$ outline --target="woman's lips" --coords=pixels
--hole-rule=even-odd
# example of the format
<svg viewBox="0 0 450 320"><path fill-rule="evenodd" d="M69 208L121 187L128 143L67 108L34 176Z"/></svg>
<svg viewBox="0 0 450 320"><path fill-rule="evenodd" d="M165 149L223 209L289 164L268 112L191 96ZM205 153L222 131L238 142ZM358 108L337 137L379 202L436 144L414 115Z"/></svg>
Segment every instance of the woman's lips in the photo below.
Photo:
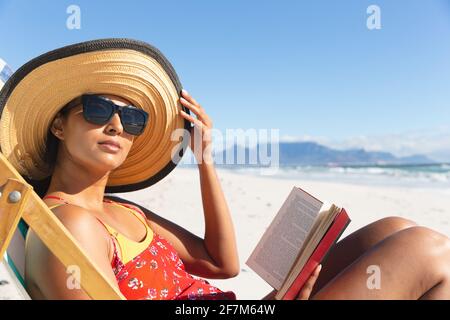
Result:
<svg viewBox="0 0 450 320"><path fill-rule="evenodd" d="M99 143L100 148L105 151L111 153L115 153L119 152L120 148L117 146L113 144L107 143Z"/></svg>

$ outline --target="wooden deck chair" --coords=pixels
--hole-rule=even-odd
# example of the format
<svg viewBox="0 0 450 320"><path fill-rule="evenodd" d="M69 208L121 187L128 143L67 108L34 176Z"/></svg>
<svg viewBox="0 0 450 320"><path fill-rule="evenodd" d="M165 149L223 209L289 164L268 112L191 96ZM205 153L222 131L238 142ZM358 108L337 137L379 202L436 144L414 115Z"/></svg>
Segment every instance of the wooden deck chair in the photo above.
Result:
<svg viewBox="0 0 450 320"><path fill-rule="evenodd" d="M111 284L109 280L87 256L76 240L47 206L33 189L0 152L0 257L4 261L0 267L0 282L2 276L13 278L13 284L18 286L17 291L19 296L28 297L20 286L24 286L25 244L25 237L28 227L32 229L49 249L63 264L66 268L70 266L77 266L80 271L80 284L84 291L93 299L125 299L122 293ZM0 290L4 284L0 283ZM2 258L6 255L6 259Z"/></svg>

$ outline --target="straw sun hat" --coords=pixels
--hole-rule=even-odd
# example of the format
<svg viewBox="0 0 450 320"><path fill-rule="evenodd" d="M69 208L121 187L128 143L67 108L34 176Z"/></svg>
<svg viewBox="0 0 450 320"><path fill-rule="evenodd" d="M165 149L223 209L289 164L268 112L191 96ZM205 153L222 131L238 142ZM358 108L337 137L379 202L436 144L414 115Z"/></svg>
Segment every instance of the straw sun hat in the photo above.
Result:
<svg viewBox="0 0 450 320"><path fill-rule="evenodd" d="M177 75L170 63L159 50L144 42L127 39L101 39L63 47L44 54L28 62L15 72L4 85L0 93L0 150L10 162L24 177L34 181L49 179L52 173L45 160L46 144L48 129L54 117L62 107L75 98L85 93L113 94L124 98L149 113L149 123L143 133L135 138L131 149L125 162L110 174L105 192L109 193L135 191L149 186L159 181L172 171L181 159L189 141L186 135L192 125L179 114L180 109L190 113L179 101L182 87Z"/></svg>

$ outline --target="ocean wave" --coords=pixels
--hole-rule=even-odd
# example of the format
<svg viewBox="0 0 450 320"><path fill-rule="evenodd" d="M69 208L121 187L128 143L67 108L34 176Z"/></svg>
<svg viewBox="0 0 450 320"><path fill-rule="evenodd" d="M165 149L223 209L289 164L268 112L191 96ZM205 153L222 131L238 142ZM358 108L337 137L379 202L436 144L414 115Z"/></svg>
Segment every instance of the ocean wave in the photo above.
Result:
<svg viewBox="0 0 450 320"><path fill-rule="evenodd" d="M441 187L450 188L450 164L435 164L437 165L415 166L411 165L403 166L335 166L331 167L321 166L314 166L280 167L273 176L277 177L291 179L313 179L350 182L355 183L393 185L428 187ZM238 170L243 173L254 174L258 175L261 169L253 167L251 168L239 168Z"/></svg>

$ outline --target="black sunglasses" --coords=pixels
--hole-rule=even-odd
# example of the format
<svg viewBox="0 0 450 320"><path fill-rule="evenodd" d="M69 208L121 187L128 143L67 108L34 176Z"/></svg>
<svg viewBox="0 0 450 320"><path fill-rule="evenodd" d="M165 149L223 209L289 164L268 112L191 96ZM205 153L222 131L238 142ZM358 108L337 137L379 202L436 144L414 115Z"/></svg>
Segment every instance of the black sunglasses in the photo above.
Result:
<svg viewBox="0 0 450 320"><path fill-rule="evenodd" d="M116 112L119 112L120 119L125 132L134 135L140 135L144 130L148 121L148 113L143 110L131 105L127 106L119 106L115 104L110 100L104 97L96 95L86 94L87 95L82 95L81 100L83 107L83 115L86 121L99 125L104 125L109 122Z"/></svg>

